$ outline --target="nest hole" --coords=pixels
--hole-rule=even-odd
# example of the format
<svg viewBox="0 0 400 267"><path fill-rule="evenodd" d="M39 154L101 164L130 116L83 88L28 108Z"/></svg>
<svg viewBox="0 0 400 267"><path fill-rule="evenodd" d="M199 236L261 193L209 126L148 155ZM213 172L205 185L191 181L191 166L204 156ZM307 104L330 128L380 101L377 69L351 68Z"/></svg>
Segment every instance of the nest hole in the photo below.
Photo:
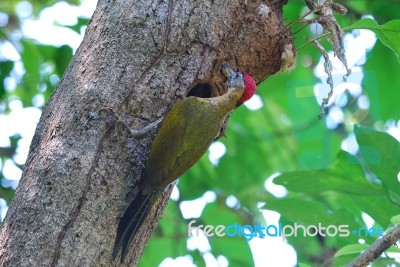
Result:
<svg viewBox="0 0 400 267"><path fill-rule="evenodd" d="M191 89L190 90L187 95L188 96L194 96L202 98L209 98L215 96L214 88L211 84L207 83L199 83Z"/></svg>

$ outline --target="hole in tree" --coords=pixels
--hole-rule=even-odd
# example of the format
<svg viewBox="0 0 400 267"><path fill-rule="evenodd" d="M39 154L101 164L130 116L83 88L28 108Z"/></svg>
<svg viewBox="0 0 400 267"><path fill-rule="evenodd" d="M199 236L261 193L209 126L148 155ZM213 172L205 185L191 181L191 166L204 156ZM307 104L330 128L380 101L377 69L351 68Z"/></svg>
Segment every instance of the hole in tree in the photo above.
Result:
<svg viewBox="0 0 400 267"><path fill-rule="evenodd" d="M214 95L213 93L214 89L210 84L206 83L200 83L195 86L188 92L187 96L194 96L202 98L209 98L213 96Z"/></svg>

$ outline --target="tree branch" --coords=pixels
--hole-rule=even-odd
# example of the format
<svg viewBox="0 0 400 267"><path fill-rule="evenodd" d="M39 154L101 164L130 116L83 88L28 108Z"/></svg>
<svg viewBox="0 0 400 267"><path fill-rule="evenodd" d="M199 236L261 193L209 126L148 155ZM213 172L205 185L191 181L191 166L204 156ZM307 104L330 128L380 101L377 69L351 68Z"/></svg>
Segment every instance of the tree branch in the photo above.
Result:
<svg viewBox="0 0 400 267"><path fill-rule="evenodd" d="M359 256L346 266L347 267L357 267L366 266L381 255L381 254L393 245L399 240L400 240L400 225L397 225L392 231L385 235L381 238L375 241L369 248L359 255Z"/></svg>

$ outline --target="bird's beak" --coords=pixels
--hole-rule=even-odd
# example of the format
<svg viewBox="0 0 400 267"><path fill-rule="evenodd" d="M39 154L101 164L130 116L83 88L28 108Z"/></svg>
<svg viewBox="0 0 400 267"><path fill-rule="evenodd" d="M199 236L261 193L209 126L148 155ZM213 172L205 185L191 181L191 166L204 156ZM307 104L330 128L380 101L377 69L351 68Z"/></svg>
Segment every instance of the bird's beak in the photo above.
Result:
<svg viewBox="0 0 400 267"><path fill-rule="evenodd" d="M236 72L230 67L229 66L226 62L225 64L224 62L222 70L226 77L229 78L234 77L236 74Z"/></svg>

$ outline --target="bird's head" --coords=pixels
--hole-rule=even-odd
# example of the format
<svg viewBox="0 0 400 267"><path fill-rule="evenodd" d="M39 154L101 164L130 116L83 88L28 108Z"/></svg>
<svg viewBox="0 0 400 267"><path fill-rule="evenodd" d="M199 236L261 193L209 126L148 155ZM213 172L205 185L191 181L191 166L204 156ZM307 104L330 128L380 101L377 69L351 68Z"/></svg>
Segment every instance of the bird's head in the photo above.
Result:
<svg viewBox="0 0 400 267"><path fill-rule="evenodd" d="M242 95L238 102L238 105L242 104L248 100L255 94L256 90L256 84L254 80L249 74L242 72L236 72L225 63L223 65L223 71L225 75L228 79L228 86L231 87L243 86L244 84L244 90Z"/></svg>

